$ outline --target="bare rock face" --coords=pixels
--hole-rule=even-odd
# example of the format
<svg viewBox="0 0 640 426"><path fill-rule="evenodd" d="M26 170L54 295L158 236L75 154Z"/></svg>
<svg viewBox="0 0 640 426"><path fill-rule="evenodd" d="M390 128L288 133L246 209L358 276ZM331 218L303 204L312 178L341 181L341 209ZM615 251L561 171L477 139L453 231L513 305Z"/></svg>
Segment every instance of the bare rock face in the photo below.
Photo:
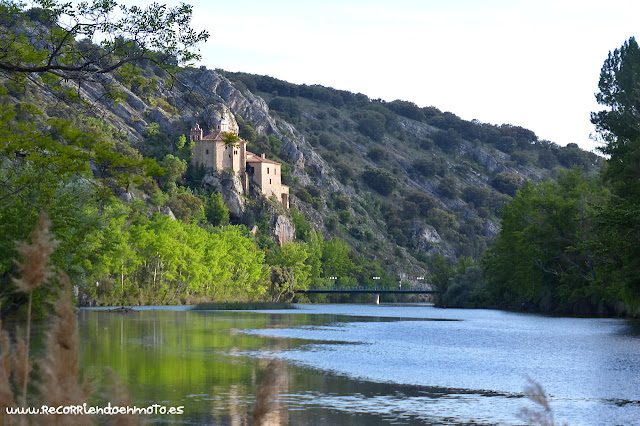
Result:
<svg viewBox="0 0 640 426"><path fill-rule="evenodd" d="M197 91L204 94L214 95L231 110L234 114L238 114L253 123L257 132L270 134L275 133L276 125L275 120L268 113L269 109L266 103L262 98L258 97L247 91L243 92L238 89L226 78L214 71L208 70L186 73L184 76Z"/></svg>
<svg viewBox="0 0 640 426"><path fill-rule="evenodd" d="M283 215L274 216L275 222L273 227L273 231L272 236L275 242L282 246L286 242L293 242L295 237L295 227L291 222L289 218Z"/></svg>
<svg viewBox="0 0 640 426"><path fill-rule="evenodd" d="M483 223L482 233L486 236L491 239L495 239L499 233L500 229L498 225L486 219Z"/></svg>
<svg viewBox="0 0 640 426"><path fill-rule="evenodd" d="M207 106L205 112L205 120L210 128L222 115L229 122L230 128L237 130L238 126L234 116L236 114L251 122L258 133L273 134L282 140L282 150L293 165L293 175L301 179L302 184L311 182L304 171L305 167L311 167L322 176L327 175L329 169L325 161L314 150L296 128L283 120L276 121L269 113L269 108L265 100L247 91L241 91L226 78L214 71L207 70L196 72L188 76L191 83L202 93L206 93L220 100L220 103Z"/></svg>
<svg viewBox="0 0 640 426"><path fill-rule="evenodd" d="M235 192L231 192L223 191L221 194L223 200L227 206L231 218L239 218L243 216L244 210L244 199Z"/></svg>
<svg viewBox="0 0 640 426"><path fill-rule="evenodd" d="M500 166L498 162L491 156L479 148L472 149L472 154L475 161L483 165L488 171L493 172L497 170Z"/></svg>
<svg viewBox="0 0 640 426"><path fill-rule="evenodd" d="M442 242L442 240L437 231L433 226L422 224L418 222L414 222L412 228L412 239L416 244L418 250L427 253L439 251L439 247Z"/></svg>
<svg viewBox="0 0 640 426"><path fill-rule="evenodd" d="M169 216L172 220L176 220L176 218L170 207L166 206L164 206L160 208L160 213L164 215Z"/></svg>
<svg viewBox="0 0 640 426"><path fill-rule="evenodd" d="M240 218L244 214L245 206L242 184L239 178L232 173L224 172L219 172L215 170L211 170L206 174L202 180L203 187L221 194L223 200L228 208L230 217L236 219Z"/></svg>
<svg viewBox="0 0 640 426"><path fill-rule="evenodd" d="M240 130L234 115L229 108L224 104L209 104L205 109L203 113L203 117L207 126L208 130L214 129L216 124L222 119L226 120L229 125L229 131L236 133Z"/></svg>
<svg viewBox="0 0 640 426"><path fill-rule="evenodd" d="M116 197L126 203L129 203L137 199L133 193L132 193L119 188L117 188L115 192Z"/></svg>

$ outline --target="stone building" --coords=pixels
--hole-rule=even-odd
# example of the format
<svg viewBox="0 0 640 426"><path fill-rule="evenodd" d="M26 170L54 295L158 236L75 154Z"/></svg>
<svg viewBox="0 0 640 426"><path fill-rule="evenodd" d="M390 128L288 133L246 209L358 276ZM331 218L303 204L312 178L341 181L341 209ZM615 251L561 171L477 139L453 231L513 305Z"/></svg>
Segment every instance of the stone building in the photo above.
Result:
<svg viewBox="0 0 640 426"><path fill-rule="evenodd" d="M222 117L215 123L215 127L210 134L203 136L203 131L197 123L190 132L190 140L194 142L191 163L197 168L201 166L211 170L232 172L242 182L243 192L248 194L250 187L257 188L263 194L268 197L274 196L282 203L285 208L289 209L289 187L281 183L281 164L265 158L265 154L257 155L247 151L247 142L241 139L236 140L232 145L225 140L226 135L238 136L236 132L230 131L229 123Z"/></svg>

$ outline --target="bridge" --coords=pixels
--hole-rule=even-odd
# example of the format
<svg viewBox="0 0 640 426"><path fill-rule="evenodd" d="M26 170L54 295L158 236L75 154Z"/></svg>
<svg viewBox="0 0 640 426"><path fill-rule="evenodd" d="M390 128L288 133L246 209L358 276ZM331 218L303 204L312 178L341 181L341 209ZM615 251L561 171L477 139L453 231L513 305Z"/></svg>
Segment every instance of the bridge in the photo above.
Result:
<svg viewBox="0 0 640 426"><path fill-rule="evenodd" d="M374 294L373 304L380 304L380 294L438 294L438 291L423 289L407 288L403 289L400 287L396 288L382 287L355 287L349 288L332 287L328 288L312 288L304 290L294 290L294 293L299 294Z"/></svg>
<svg viewBox="0 0 640 426"><path fill-rule="evenodd" d="M312 288L305 290L294 290L294 293L301 294L332 294L330 293L339 294L437 294L440 292L433 290L408 288L404 289L400 288L365 287L355 287L349 288L331 287L329 288Z"/></svg>

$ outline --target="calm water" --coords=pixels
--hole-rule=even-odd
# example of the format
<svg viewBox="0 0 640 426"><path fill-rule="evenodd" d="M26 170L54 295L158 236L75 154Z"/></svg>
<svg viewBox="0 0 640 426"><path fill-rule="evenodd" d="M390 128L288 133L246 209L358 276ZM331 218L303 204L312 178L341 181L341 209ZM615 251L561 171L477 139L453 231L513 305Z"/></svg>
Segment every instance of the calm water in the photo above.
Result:
<svg viewBox="0 0 640 426"><path fill-rule="evenodd" d="M94 310L81 310L79 323L84 368L100 375L106 366L113 368L129 388L134 403L143 406L156 403L172 406L184 405L184 416L153 416L153 422L200 424L234 424L250 410L270 358L283 359L284 386L279 400L281 421L292 425L461 424L524 424L517 415L520 409L532 406L522 393L529 377L540 383L548 394L557 421L575 425L640 425L640 323L626 320L560 318L482 310L438 309L423 305L304 305L299 310L258 312L145 310L123 315Z"/></svg>

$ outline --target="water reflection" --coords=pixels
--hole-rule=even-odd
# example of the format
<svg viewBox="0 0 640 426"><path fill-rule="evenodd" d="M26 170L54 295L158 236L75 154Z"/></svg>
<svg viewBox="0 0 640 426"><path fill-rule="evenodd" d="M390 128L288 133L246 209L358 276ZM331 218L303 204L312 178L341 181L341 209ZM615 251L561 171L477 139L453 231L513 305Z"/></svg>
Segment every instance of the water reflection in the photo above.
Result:
<svg viewBox="0 0 640 426"><path fill-rule="evenodd" d="M280 398L273 402L272 422L286 424L522 424L515 414L527 403L521 392L528 376L538 379L550 394L556 418L574 424L635 424L640 418L640 342L636 321L556 318L491 311L442 310L420 306L396 306L318 305L291 312L141 311L126 315L84 310L80 314L80 330L85 368L112 367L129 387L136 404L185 405L185 415L151 419L155 422L240 425L252 410L272 358L282 359L276 386Z"/></svg>

